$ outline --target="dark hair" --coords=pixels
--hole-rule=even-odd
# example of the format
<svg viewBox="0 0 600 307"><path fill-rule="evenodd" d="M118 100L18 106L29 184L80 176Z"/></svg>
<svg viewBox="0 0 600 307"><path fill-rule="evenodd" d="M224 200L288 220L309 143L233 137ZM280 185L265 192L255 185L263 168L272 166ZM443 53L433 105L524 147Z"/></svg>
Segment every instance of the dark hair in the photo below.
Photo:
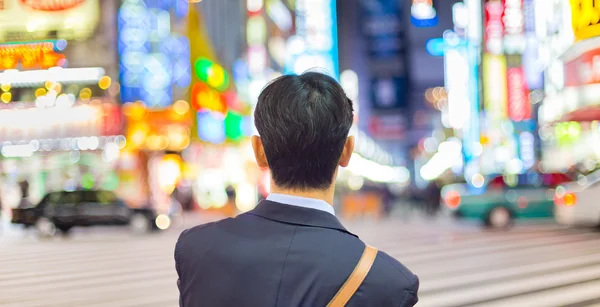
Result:
<svg viewBox="0 0 600 307"><path fill-rule="evenodd" d="M333 78L320 73L308 72L301 75L284 75L271 82L260 94L255 111L255 124L260 135L273 180L278 187L303 190L326 189L330 186L353 121L353 106L340 85Z"/></svg>

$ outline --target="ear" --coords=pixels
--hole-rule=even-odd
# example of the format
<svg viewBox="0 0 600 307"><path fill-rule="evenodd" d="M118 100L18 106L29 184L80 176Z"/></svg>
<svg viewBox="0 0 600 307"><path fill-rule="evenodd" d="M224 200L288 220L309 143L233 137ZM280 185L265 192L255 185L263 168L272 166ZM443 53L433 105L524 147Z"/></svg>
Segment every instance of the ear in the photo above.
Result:
<svg viewBox="0 0 600 307"><path fill-rule="evenodd" d="M349 136L346 141L343 148L341 156L339 162L339 166L343 167L347 167L350 161L350 159L354 150L355 141L354 136Z"/></svg>
<svg viewBox="0 0 600 307"><path fill-rule="evenodd" d="M260 168L268 168L268 164L264 150L261 138L259 136L255 135L251 137L251 142L255 157L257 163Z"/></svg>

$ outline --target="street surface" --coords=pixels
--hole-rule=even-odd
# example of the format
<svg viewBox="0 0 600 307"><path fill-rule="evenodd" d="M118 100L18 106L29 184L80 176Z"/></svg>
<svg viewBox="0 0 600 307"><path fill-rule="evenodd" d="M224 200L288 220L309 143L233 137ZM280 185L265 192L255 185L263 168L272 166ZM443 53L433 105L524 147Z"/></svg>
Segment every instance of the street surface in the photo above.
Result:
<svg viewBox="0 0 600 307"><path fill-rule="evenodd" d="M419 219L408 221L395 218L378 223L371 221L357 221L345 223L350 230L358 234L367 242L387 252L404 263L421 278L420 306L513 306L542 307L565 306L571 307L600 306L600 232L586 229L567 229L550 223L522 224L509 231L485 231L475 225L461 224L447 220L430 221ZM58 306L65 307L126 307L130 306L173 307L179 305L173 258L173 246L182 228L204 221L199 216L188 217L185 224L159 234L137 237L130 234L127 229L78 229L68 238L58 237L42 241L29 231L5 227L0 238L0 306L10 307Z"/></svg>

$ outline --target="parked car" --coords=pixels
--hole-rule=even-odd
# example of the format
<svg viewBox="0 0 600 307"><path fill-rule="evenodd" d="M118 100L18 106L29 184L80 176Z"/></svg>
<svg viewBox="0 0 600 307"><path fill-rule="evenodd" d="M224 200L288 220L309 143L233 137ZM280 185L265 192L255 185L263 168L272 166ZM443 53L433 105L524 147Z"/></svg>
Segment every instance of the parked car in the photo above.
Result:
<svg viewBox="0 0 600 307"><path fill-rule="evenodd" d="M470 186L466 184L454 184L443 187L441 193L441 201L457 217L482 221L487 226L495 228L502 228L510 226L515 219L532 218L552 218L554 209L554 190L556 186L571 180L569 176L562 174L547 174L530 173L518 175L497 176L485 181L479 188Z"/></svg>
<svg viewBox="0 0 600 307"><path fill-rule="evenodd" d="M558 187L555 192L555 217L558 223L565 225L576 226L600 226L600 170L580 178L578 181L565 184Z"/></svg>
<svg viewBox="0 0 600 307"><path fill-rule="evenodd" d="M73 191L50 192L35 206L24 208L17 208L12 210L12 223L25 225L27 227L34 226L42 236L52 236L58 230L67 234L74 226L119 225L129 225L132 231L136 233L145 233L157 228L156 223L158 216L152 208L130 208L111 191L95 190L79 190Z"/></svg>

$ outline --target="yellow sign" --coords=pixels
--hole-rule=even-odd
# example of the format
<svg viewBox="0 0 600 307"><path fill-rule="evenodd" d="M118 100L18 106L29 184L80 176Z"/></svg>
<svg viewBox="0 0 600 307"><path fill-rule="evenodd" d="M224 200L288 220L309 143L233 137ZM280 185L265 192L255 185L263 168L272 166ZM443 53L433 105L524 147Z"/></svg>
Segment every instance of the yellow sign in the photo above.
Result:
<svg viewBox="0 0 600 307"><path fill-rule="evenodd" d="M484 107L488 115L495 120L499 120L507 118L508 105L507 88L507 68L506 57L502 55L494 55L485 53L483 57L483 73Z"/></svg>
<svg viewBox="0 0 600 307"><path fill-rule="evenodd" d="M600 1L590 0L570 0L572 16L572 27L577 41L599 36L600 36Z"/></svg>
<svg viewBox="0 0 600 307"><path fill-rule="evenodd" d="M0 34L4 37L9 37L12 41L11 35L25 33L29 33L37 39L44 39L48 32L56 31L58 37L69 40L74 39L84 39L90 37L93 33L100 20L100 7L99 0L55 0L51 1L45 0L30 0L26 1L22 0L2 0L2 5L0 5Z"/></svg>

